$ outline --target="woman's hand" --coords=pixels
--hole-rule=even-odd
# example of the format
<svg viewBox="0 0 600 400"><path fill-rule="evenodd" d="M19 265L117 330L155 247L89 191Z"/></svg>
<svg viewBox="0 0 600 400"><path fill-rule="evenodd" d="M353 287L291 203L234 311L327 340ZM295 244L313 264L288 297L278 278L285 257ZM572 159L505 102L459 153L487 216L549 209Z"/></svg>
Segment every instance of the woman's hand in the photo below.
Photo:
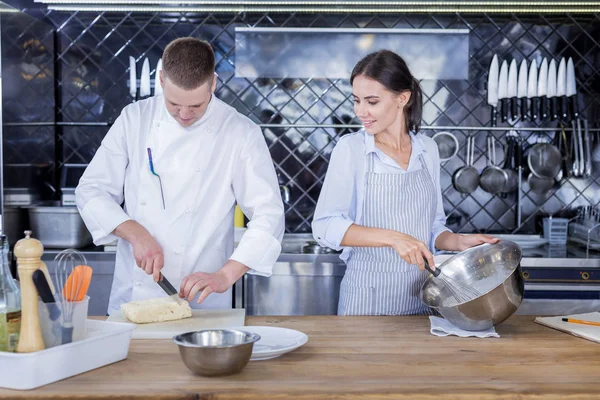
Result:
<svg viewBox="0 0 600 400"><path fill-rule="evenodd" d="M462 251L475 246L486 243L490 243L491 244L496 243L500 240L489 235L483 234L470 234L468 235L459 235L458 242L458 250Z"/></svg>
<svg viewBox="0 0 600 400"><path fill-rule="evenodd" d="M395 232L390 242L389 246L393 248L400 257L408 263L417 265L420 270L424 270L425 266L424 259L426 259L432 270L435 266L433 255L428 248L426 244L411 236L399 232Z"/></svg>

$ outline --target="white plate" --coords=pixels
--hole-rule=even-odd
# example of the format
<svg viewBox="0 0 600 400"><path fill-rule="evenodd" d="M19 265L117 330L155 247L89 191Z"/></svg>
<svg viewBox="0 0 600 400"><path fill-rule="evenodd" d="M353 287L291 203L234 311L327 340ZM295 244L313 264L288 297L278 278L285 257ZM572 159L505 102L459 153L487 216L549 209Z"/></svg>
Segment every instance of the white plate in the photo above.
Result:
<svg viewBox="0 0 600 400"><path fill-rule="evenodd" d="M300 347L308 342L308 336L302 332L285 328L262 326L245 326L237 328L231 328L258 334L262 338L254 344L250 361L263 360L279 357L284 354L292 351Z"/></svg>
<svg viewBox="0 0 600 400"><path fill-rule="evenodd" d="M496 235L492 234L490 235L502 240L512 241L519 245L522 248L533 248L540 247L548 243L548 240L538 235L522 235L514 234L516 235L508 234L498 234Z"/></svg>

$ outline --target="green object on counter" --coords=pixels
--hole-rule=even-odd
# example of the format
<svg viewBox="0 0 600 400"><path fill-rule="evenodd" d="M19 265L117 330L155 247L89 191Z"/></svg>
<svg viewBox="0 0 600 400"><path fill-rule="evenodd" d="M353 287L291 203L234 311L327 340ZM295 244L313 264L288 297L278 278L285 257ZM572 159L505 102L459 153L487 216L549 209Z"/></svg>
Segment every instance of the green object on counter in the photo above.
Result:
<svg viewBox="0 0 600 400"><path fill-rule="evenodd" d="M19 338L21 321L21 305L20 290L10 272L10 266L8 258L9 246L6 235L0 235L0 247L1 251L0 270L0 351L7 351L14 352L17 348Z"/></svg>

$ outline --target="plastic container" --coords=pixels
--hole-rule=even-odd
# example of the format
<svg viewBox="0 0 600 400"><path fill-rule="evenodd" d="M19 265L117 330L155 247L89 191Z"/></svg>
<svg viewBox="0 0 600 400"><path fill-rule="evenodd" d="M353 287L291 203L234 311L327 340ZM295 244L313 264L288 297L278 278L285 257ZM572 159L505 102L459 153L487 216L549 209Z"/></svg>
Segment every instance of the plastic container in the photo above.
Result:
<svg viewBox="0 0 600 400"><path fill-rule="evenodd" d="M550 245L566 245L567 241L568 233L568 228L569 220L565 218L543 218L543 226L544 238L548 240Z"/></svg>
<svg viewBox="0 0 600 400"><path fill-rule="evenodd" d="M46 348L54 347L62 344L62 326L64 321L62 313L55 321L51 320L47 304L39 301L39 312L40 324L42 331L44 342ZM72 303L72 315L71 320L73 324L73 328L72 341L74 342L85 339L89 302L89 296L85 296L84 300ZM52 305L61 308L61 303L59 302Z"/></svg>
<svg viewBox="0 0 600 400"><path fill-rule="evenodd" d="M32 353L0 353L0 387L9 389L26 390L32 389L98 368L127 358L132 331L136 328L136 324L88 320L86 338L82 340Z"/></svg>

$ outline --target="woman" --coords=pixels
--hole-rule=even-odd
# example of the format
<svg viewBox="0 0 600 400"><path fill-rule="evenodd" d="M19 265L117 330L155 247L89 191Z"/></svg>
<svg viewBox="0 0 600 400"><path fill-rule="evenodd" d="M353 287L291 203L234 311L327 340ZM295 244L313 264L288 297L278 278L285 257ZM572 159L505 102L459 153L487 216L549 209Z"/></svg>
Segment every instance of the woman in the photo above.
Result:
<svg viewBox="0 0 600 400"><path fill-rule="evenodd" d="M431 313L418 297L419 289L428 275L424 268L424 259L434 268L433 249L460 251L484 243L494 243L498 240L482 234L466 235L455 234L445 227L445 217L439 180L440 164L437 146L431 138L418 133L422 115L422 96L420 86L401 57L390 51L383 50L366 56L353 69L350 80L353 89L354 111L363 124L364 129L341 138L332 153L328 170L316 209L312 226L315 239L321 244L336 249L344 249L341 258L347 263L347 270L341 285L338 315L414 315Z"/></svg>

